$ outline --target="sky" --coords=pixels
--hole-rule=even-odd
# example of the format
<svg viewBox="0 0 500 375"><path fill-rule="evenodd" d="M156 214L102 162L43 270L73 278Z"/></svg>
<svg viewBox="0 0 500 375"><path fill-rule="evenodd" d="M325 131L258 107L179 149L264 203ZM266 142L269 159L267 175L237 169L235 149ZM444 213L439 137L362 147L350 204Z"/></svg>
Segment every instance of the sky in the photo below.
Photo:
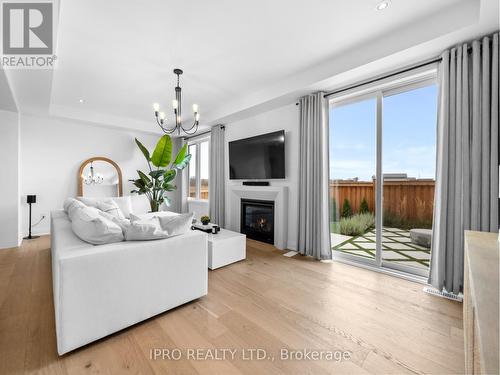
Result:
<svg viewBox="0 0 500 375"><path fill-rule="evenodd" d="M383 173L406 173L408 177L425 178L435 178L435 156L437 109L437 85L432 85L383 98L382 143L382 167ZM376 172L376 99L372 98L330 109L330 117L329 121L330 131L329 141L330 151L330 179L345 179L358 177L360 181L370 181Z"/></svg>

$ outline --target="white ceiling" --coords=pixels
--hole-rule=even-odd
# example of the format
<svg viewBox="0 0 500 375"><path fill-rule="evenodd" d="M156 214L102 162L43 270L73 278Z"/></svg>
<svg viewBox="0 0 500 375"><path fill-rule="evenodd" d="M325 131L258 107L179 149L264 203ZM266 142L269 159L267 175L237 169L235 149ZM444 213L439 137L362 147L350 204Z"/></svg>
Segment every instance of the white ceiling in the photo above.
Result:
<svg viewBox="0 0 500 375"><path fill-rule="evenodd" d="M184 92L184 113L189 112L192 103L199 103L202 123L206 125L219 121L227 121L292 101L304 93L313 90L331 88L369 75L436 54L450 45L498 29L498 0L392 0L391 6L382 12L374 9L379 0L336 1L318 0L260 0L246 1L224 0L209 1L195 0L174 1L166 0L135 1L113 0L63 0L60 5L57 47L58 67L53 71L8 71L20 112L42 113L146 131L156 131L152 119L152 102L160 102L171 120L170 104L173 97L174 77L172 70L177 67L185 70L180 82Z"/></svg>

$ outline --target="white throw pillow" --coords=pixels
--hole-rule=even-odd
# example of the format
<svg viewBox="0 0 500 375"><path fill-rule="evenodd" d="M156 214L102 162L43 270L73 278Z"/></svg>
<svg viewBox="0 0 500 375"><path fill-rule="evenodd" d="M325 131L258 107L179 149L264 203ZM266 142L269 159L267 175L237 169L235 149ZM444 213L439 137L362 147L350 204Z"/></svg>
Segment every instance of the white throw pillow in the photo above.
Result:
<svg viewBox="0 0 500 375"><path fill-rule="evenodd" d="M77 197L81 202L88 206L97 208L114 216L120 219L124 219L125 216L114 199L115 198L95 198Z"/></svg>
<svg viewBox="0 0 500 375"><path fill-rule="evenodd" d="M183 234L187 232L191 229L194 213L185 213L180 215L170 216L159 216L158 218L161 226L163 230L167 232L169 237Z"/></svg>
<svg viewBox="0 0 500 375"><path fill-rule="evenodd" d="M73 198L67 198L64 203L63 206L64 210L68 215L71 218L72 211L76 209L80 209L86 207L86 205L80 201Z"/></svg>
<svg viewBox="0 0 500 375"><path fill-rule="evenodd" d="M125 231L125 241L146 240L153 240L160 239L168 237L168 232L163 230L160 224L158 217L153 217L142 219L138 217L131 213L130 218L130 225Z"/></svg>
<svg viewBox="0 0 500 375"><path fill-rule="evenodd" d="M123 234L125 234L125 232L128 228L130 225L130 220L126 218L122 219L116 217L112 215L102 211L99 211L99 214L109 220L110 220L116 224L119 225L122 230Z"/></svg>
<svg viewBox="0 0 500 375"><path fill-rule="evenodd" d="M96 208L90 207L84 207L86 208L74 209L72 212L72 217L71 219L73 232L82 240L95 245L98 245L123 241L124 237L120 226L108 219L102 216Z"/></svg>
<svg viewBox="0 0 500 375"><path fill-rule="evenodd" d="M179 214L174 212L168 211L160 211L156 212L151 212L139 214L134 214L132 215L138 219L148 219L154 217L159 217L157 218L165 217L169 217L178 216Z"/></svg>
<svg viewBox="0 0 500 375"><path fill-rule="evenodd" d="M132 209L131 197L129 196L123 196L121 197L112 197L111 199L117 204L125 218L129 218L131 213L133 212Z"/></svg>

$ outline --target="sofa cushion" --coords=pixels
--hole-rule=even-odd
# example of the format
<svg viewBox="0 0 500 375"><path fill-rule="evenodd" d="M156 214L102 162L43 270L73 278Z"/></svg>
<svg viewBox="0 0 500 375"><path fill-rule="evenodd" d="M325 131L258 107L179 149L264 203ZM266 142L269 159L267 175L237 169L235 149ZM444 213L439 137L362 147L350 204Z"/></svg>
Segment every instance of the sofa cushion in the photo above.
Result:
<svg viewBox="0 0 500 375"><path fill-rule="evenodd" d="M132 214L130 216L130 223L129 227L125 229L125 240L128 241L153 240L160 239L168 237L168 232L162 229L159 220L157 216L146 218L141 218Z"/></svg>
<svg viewBox="0 0 500 375"><path fill-rule="evenodd" d="M161 226L163 230L167 232L169 237L178 235L183 234L190 230L192 223L194 213L186 213L178 215L161 216L158 218Z"/></svg>
<svg viewBox="0 0 500 375"><path fill-rule="evenodd" d="M118 225L122 230L122 231L125 235L125 232L128 228L130 225L130 220L126 218L122 219L114 216L110 214L103 211L99 211L99 214L102 216Z"/></svg>
<svg viewBox="0 0 500 375"><path fill-rule="evenodd" d="M91 207L86 207L73 210L71 219L73 232L82 240L95 245L99 245L123 241L124 237L120 226L100 214L98 209Z"/></svg>
<svg viewBox="0 0 500 375"><path fill-rule="evenodd" d="M64 203L63 206L64 210L69 217L71 217L72 210L79 209L86 207L86 205L80 201L73 198L67 198Z"/></svg>
<svg viewBox="0 0 500 375"><path fill-rule="evenodd" d="M116 217L120 219L124 219L126 217L117 202L118 202L117 197L109 198L111 197L103 198L96 198L78 197L77 199L83 203L88 206L97 208L112 215L112 216ZM130 205L125 204L126 201L120 201L121 205L124 207L128 214L130 214Z"/></svg>

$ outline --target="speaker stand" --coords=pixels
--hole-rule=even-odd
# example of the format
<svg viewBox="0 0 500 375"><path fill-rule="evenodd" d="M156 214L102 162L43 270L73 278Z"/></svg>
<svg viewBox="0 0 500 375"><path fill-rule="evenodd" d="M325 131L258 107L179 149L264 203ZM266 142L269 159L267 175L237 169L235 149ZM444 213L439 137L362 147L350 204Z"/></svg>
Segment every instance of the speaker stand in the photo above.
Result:
<svg viewBox="0 0 500 375"><path fill-rule="evenodd" d="M29 203L29 232L28 236L23 238L29 240L39 238L39 236L32 236L31 229L31 225L32 217L31 212L32 214L31 205L33 204Z"/></svg>

